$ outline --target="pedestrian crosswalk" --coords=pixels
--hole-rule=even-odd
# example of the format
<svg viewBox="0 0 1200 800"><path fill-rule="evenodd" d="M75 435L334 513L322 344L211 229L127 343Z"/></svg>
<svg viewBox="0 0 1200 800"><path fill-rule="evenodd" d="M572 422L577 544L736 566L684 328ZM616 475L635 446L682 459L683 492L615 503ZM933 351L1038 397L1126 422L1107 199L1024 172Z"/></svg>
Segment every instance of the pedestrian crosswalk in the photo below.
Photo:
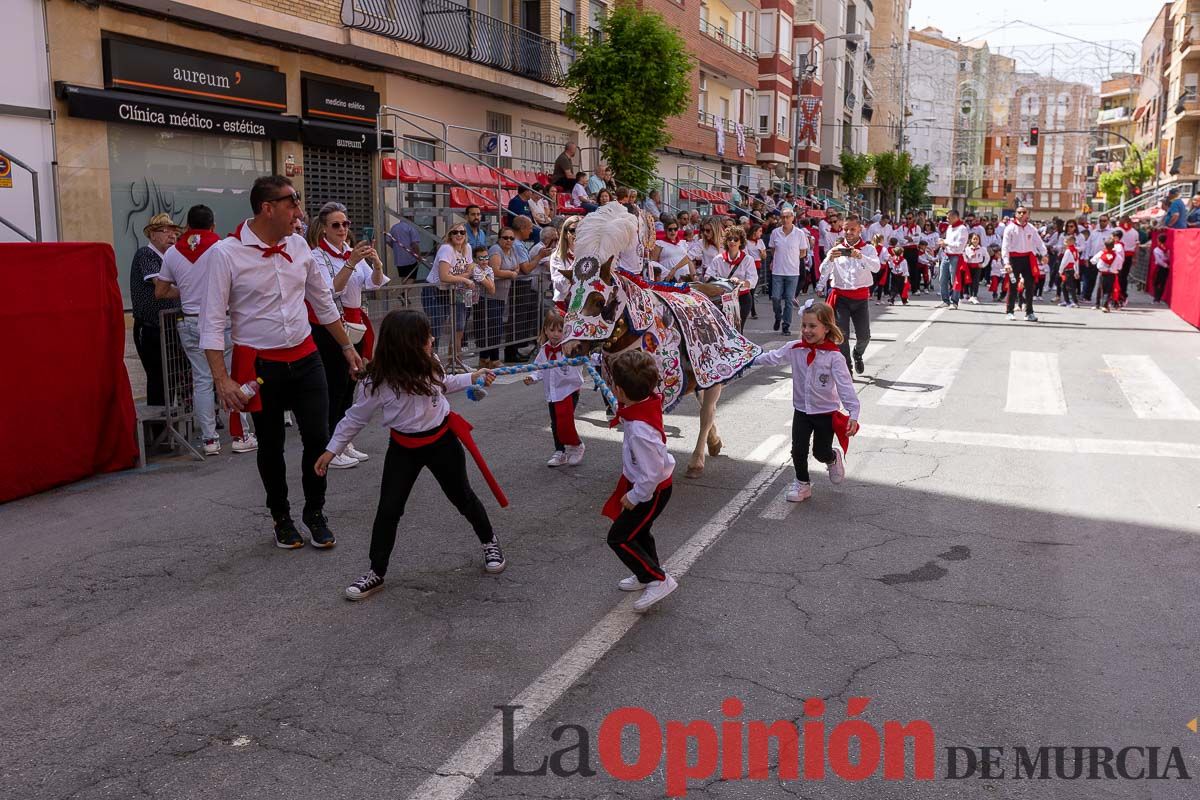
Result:
<svg viewBox="0 0 1200 800"><path fill-rule="evenodd" d="M1200 420L1200 411L1154 361L1149 355L1105 355L1104 360L1112 370L1119 386L1138 418L1181 420Z"/></svg>
<svg viewBox="0 0 1200 800"><path fill-rule="evenodd" d="M922 408L934 408L939 407L960 370L967 354L967 349L930 346L925 348L883 395L879 401L880 405Z"/></svg>
<svg viewBox="0 0 1200 800"><path fill-rule="evenodd" d="M1058 354L1021 351L1013 351L1010 356L1007 399L1004 411L1011 413L1050 415L1065 415L1068 410L1061 377Z"/></svg>

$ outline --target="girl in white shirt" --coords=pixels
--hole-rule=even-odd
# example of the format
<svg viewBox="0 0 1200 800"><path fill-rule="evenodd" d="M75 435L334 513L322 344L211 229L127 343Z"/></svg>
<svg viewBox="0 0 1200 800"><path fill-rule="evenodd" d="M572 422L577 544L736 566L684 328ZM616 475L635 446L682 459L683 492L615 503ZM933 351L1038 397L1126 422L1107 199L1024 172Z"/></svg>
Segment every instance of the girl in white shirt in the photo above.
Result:
<svg viewBox="0 0 1200 800"><path fill-rule="evenodd" d="M569 273L573 268L575 260L574 250L576 227L581 218L577 216L570 216L563 222L557 249L550 255L549 267L553 292L553 302L562 313L566 313L572 281L572 277Z"/></svg>
<svg viewBox="0 0 1200 800"><path fill-rule="evenodd" d="M550 467L580 464L586 449L576 430L574 415L579 399L582 380L579 367L564 366L529 374L524 380L525 385L542 382L550 414L551 430L555 451L546 464ZM551 309L545 314L534 364L548 364L563 358L562 343L564 332L564 319L556 309Z"/></svg>
<svg viewBox="0 0 1200 800"><path fill-rule="evenodd" d="M845 337L836 323L833 309L825 302L810 300L804 306L801 316L802 340L791 342L776 350L762 354L755 359L755 365L771 366L789 363L792 371L794 412L792 434L792 455L796 476L787 494L788 502L801 502L811 497L811 483L808 468L810 439L813 455L827 466L830 481L838 485L845 479L844 450L834 447L835 433L845 448L849 437L857 434L860 405L846 361L838 347Z"/></svg>
<svg viewBox="0 0 1200 800"><path fill-rule="evenodd" d="M966 275L954 275L955 287L952 297L952 306L957 309L962 297L967 297L969 302L978 303L977 299L972 296L972 287L978 284L981 276L982 266L986 257L980 234L972 233L969 237L967 246L963 250L963 261ZM961 279L965 277L970 285L964 287Z"/></svg>
<svg viewBox="0 0 1200 800"><path fill-rule="evenodd" d="M756 223L751 226L745 250L754 258L757 277L756 284L762 279L762 266L766 251L766 243L763 238L763 226ZM757 315L754 300L754 292L751 292L751 319L757 319Z"/></svg>
<svg viewBox="0 0 1200 800"><path fill-rule="evenodd" d="M689 251L697 268L698 274L705 276L709 275L715 261L720 260L723 250L723 226L717 217L706 217L701 226L698 238L692 242Z"/></svg>
<svg viewBox="0 0 1200 800"><path fill-rule="evenodd" d="M495 376L484 368L468 374L448 375L433 352L433 337L428 318L418 310L398 310L390 312L379 327L376 358L368 365L356 401L337 426L314 470L323 477L331 462L378 412L392 439L384 463L380 497L372 530L369 553L371 569L345 590L346 598L359 601L382 589L400 518L415 482L425 467L430 470L455 508L469 521L483 548L484 568L488 573L500 573L506 563L484 506L471 488L465 466L464 444L469 449L502 508L508 502L475 447L468 422L450 410L445 394L463 390L478 379L489 385Z"/></svg>
<svg viewBox="0 0 1200 800"><path fill-rule="evenodd" d="M1077 307L1078 281L1080 275L1080 256L1075 244L1075 235L1067 234L1063 236L1064 247L1058 266L1062 298L1059 306L1068 307Z"/></svg>

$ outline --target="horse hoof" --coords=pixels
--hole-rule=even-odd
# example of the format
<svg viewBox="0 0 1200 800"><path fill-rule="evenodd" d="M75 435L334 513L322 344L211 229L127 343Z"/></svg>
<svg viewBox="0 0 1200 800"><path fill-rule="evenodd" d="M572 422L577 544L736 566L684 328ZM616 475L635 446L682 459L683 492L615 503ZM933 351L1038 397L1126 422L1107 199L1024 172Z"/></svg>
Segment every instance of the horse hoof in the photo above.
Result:
<svg viewBox="0 0 1200 800"><path fill-rule="evenodd" d="M715 442L708 442L708 451L710 456L718 456L723 448L723 444L722 440L718 438Z"/></svg>
<svg viewBox="0 0 1200 800"><path fill-rule="evenodd" d="M703 474L703 467L688 466L684 476L689 479L693 479L701 477Z"/></svg>

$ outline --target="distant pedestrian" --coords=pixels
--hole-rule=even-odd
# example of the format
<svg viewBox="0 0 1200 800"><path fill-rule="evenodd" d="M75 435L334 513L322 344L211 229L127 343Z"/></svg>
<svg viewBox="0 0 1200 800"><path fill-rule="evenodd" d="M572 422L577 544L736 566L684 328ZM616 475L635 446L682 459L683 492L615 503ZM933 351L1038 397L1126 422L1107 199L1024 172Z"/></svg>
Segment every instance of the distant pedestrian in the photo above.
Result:
<svg viewBox="0 0 1200 800"><path fill-rule="evenodd" d="M160 213L153 216L142 231L149 242L135 252L130 269L130 298L133 320L133 341L146 376L146 403L152 406L163 406L165 401L160 336L160 312L176 309L180 304L178 298L155 300L155 281L161 270L164 255L177 241L179 228L167 213Z"/></svg>

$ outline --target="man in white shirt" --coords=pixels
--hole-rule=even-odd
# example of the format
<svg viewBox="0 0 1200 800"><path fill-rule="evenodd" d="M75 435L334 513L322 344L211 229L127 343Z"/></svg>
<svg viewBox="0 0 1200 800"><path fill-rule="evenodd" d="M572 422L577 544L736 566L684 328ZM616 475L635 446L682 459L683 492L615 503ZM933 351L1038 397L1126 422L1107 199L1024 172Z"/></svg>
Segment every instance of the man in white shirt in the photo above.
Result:
<svg viewBox="0 0 1200 800"><path fill-rule="evenodd" d="M1010 281L1007 303L1007 318L1014 321L1019 281L1024 278L1024 302L1027 321L1038 322L1033 310L1033 303L1036 286L1034 272L1035 258L1040 261L1042 272L1048 267L1047 249L1044 242L1034 226L1029 225L1029 210L1022 206L1016 209L1015 223L1006 228L1002 242L1002 259Z"/></svg>
<svg viewBox="0 0 1200 800"><path fill-rule="evenodd" d="M875 275L880 269L878 254L874 247L861 238L861 222L856 215L849 215L844 224L844 238L836 243L820 266L820 276L817 287L818 294L823 293L827 285L831 288L829 300L834 309L838 325L845 337L840 347L847 364L847 368L851 370L851 353L849 343L851 324L854 330L853 370L862 375L865 369L863 358L870 340L869 298Z"/></svg>
<svg viewBox="0 0 1200 800"><path fill-rule="evenodd" d="M329 398L323 364L312 338L306 302L316 320L337 343L353 374L362 369L362 360L350 342L333 298L328 276L323 274L304 239L293 233L294 223L303 214L300 196L287 178L275 175L257 178L249 194L254 217L240 224L234 234L211 249L207 286L200 313L200 337L219 397L228 409L251 411L259 441L258 468L274 523L276 546L287 550L302 547L305 543L291 518L284 455L284 411L290 407L297 421L303 446L301 469L305 503L302 517L315 548L331 548L336 542L323 511L327 481L313 469L329 440L328 419ZM231 321L234 347L232 371L227 371L224 359L226 313Z"/></svg>
<svg viewBox="0 0 1200 800"><path fill-rule="evenodd" d="M792 299L796 294L803 262L810 248L808 237L804 230L794 225L795 215L793 209L784 209L781 215L782 225L773 231L768 245L772 250L771 273L771 297L775 318L773 330L778 331L782 328L783 335L789 335L792 311Z"/></svg>
<svg viewBox="0 0 1200 800"><path fill-rule="evenodd" d="M1087 242L1087 250L1081 254L1084 261L1081 282L1080 294L1085 300L1090 301L1093 289L1097 282L1098 271L1093 262L1094 257L1104 249L1104 242L1112 236L1113 232L1108 215L1103 213L1099 218L1099 224L1091 229Z"/></svg>
<svg viewBox="0 0 1200 800"><path fill-rule="evenodd" d="M952 285L955 274L969 239L969 226L963 222L955 210L951 209L946 216L948 224L944 237L940 242L943 252L939 277L939 289L942 307L950 307L952 298Z"/></svg>

